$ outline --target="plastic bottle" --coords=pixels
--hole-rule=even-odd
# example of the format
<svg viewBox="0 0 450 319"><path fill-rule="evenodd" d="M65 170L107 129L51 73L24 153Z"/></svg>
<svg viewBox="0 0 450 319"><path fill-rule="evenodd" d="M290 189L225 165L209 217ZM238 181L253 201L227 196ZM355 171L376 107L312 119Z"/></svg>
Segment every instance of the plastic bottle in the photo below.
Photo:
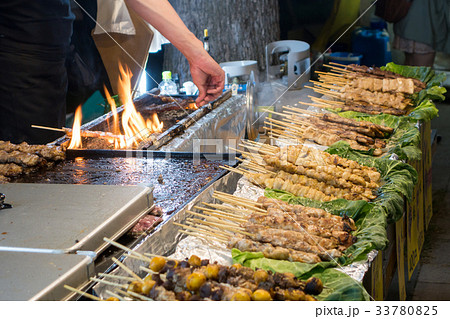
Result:
<svg viewBox="0 0 450 319"><path fill-rule="evenodd" d="M178 94L177 87L174 81L172 81L171 71L165 71L163 72L162 73L162 77L163 81L159 84L160 95L174 95Z"/></svg>

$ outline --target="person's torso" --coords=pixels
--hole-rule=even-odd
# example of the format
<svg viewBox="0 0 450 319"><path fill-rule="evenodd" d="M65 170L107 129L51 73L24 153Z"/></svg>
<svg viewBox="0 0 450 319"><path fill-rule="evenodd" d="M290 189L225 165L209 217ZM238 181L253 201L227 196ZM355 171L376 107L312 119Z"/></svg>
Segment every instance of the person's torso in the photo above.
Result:
<svg viewBox="0 0 450 319"><path fill-rule="evenodd" d="M2 0L0 3L0 37L14 42L58 47L63 46L68 46L70 42L70 37L72 33L72 25L74 16L70 8L70 0Z"/></svg>

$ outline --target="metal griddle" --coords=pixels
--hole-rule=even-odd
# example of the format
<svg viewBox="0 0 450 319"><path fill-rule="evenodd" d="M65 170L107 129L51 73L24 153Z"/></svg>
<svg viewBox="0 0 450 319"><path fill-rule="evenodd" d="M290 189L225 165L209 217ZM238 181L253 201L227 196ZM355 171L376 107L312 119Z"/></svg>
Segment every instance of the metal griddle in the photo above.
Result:
<svg viewBox="0 0 450 319"><path fill-rule="evenodd" d="M94 265L90 257L77 255L63 255L7 252L0 252L0 263L1 267L0 276L0 300L7 301L46 300L60 300L69 299L73 293L63 287L66 284L73 287L77 287L88 282L90 277L95 275Z"/></svg>
<svg viewBox="0 0 450 319"><path fill-rule="evenodd" d="M85 185L39 184L11 183L0 186L0 192L6 194L6 202L11 204L13 208L0 210L0 246L43 248L50 249L62 249L70 251L82 250L93 251L98 254L109 245L103 241L104 236L115 239L122 235L127 231L143 216L149 212L153 205L152 188L139 186ZM0 261L0 268L2 268L3 261Z"/></svg>

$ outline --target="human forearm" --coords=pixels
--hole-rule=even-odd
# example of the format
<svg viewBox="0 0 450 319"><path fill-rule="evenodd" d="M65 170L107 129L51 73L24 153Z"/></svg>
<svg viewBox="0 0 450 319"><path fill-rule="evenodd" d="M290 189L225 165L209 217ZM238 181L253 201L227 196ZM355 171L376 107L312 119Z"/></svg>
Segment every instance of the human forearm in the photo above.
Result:
<svg viewBox="0 0 450 319"><path fill-rule="evenodd" d="M167 0L126 0L129 6L154 27L165 37L190 61L199 56L206 53L203 49L203 45L201 41L188 29L171 5Z"/></svg>

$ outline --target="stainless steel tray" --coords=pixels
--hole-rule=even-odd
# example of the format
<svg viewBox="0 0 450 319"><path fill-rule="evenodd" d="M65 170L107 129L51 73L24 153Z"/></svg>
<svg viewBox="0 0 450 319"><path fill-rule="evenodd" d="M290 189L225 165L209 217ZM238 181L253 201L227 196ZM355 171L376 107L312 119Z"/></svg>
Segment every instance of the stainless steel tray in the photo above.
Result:
<svg viewBox="0 0 450 319"><path fill-rule="evenodd" d="M63 255L9 252L0 252L0 300L9 301L44 300L62 300L69 299L73 293L64 288L64 284L76 287L88 282L90 277L94 275L94 267L92 259L90 257L78 255Z"/></svg>
<svg viewBox="0 0 450 319"><path fill-rule="evenodd" d="M103 237L118 238L127 231L143 216L151 210L153 203L152 188L141 186L82 185L30 184L13 183L0 186L0 192L5 194L7 203L12 204L13 208L0 210L0 246L25 247L55 249L62 249L71 251L82 250L94 251L98 254L109 245L103 241ZM3 261L0 261L0 267L3 267Z"/></svg>

